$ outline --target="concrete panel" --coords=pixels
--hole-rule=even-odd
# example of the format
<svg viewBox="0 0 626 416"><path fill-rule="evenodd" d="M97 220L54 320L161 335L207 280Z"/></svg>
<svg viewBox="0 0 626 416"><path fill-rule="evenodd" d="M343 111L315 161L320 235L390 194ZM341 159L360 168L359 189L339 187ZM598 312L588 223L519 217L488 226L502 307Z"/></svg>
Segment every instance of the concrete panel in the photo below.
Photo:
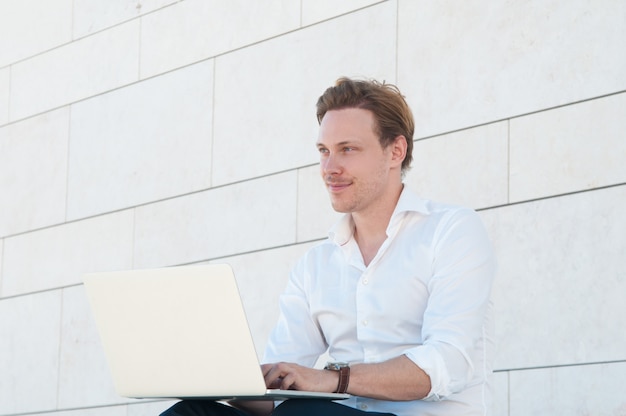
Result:
<svg viewBox="0 0 626 416"><path fill-rule="evenodd" d="M83 99L135 81L138 76L138 51L139 21L133 21L66 45L12 66L11 81L11 96L10 119L15 120Z"/></svg>
<svg viewBox="0 0 626 416"><path fill-rule="evenodd" d="M58 408L64 409L107 405L125 403L133 400L120 397L115 391L102 346L88 302L83 285L63 289L62 329L60 342L59 367Z"/></svg>
<svg viewBox="0 0 626 416"><path fill-rule="evenodd" d="M9 118L9 110L10 76L10 70L9 66L4 68L0 69L0 126L8 122Z"/></svg>
<svg viewBox="0 0 626 416"><path fill-rule="evenodd" d="M0 236L5 236L63 222L65 220L66 196L69 108L67 107L0 128L0 204L2 214L0 216Z"/></svg>
<svg viewBox="0 0 626 416"><path fill-rule="evenodd" d="M137 208L136 213L134 264L136 268L172 265L208 260L219 257L295 243L297 174L293 171L225 187L218 188Z"/></svg>
<svg viewBox="0 0 626 416"><path fill-rule="evenodd" d="M3 279L3 248L4 240L0 238L0 299L4 296L2 291L3 283L2 285Z"/></svg>
<svg viewBox="0 0 626 416"><path fill-rule="evenodd" d="M395 3L385 3L265 42L216 58L216 82L214 148L214 185L227 183L315 163L318 159L315 143L317 128L315 104L319 96L341 76L366 76L393 81L395 70ZM237 155L238 164L231 163L232 155Z"/></svg>
<svg viewBox="0 0 626 416"><path fill-rule="evenodd" d="M119 0L74 0L73 13L73 35L74 39L80 38L137 17L168 5L175 3L180 0L143 0L139 1Z"/></svg>
<svg viewBox="0 0 626 416"><path fill-rule="evenodd" d="M45 416L123 416L127 416L127 409L125 405L118 406L89 408L72 410L59 411L50 413L46 412ZM40 415L43 416L44 414Z"/></svg>
<svg viewBox="0 0 626 416"><path fill-rule="evenodd" d="M133 210L116 213L45 229L4 239L4 248L2 294L8 296L55 288L80 283L82 274L88 272L125 269L132 267Z"/></svg>
<svg viewBox="0 0 626 416"><path fill-rule="evenodd" d="M432 200L471 207L475 209L506 204L508 199L508 122L500 122L458 132L417 141L414 144L412 169L407 173L405 182L423 197Z"/></svg>
<svg viewBox="0 0 626 416"><path fill-rule="evenodd" d="M236 2L220 0L189 0L182 2L178 2L173 6L142 17L141 42L141 77L144 78L224 53L298 28L300 21L300 3L288 0L264 0L252 2Z"/></svg>
<svg viewBox="0 0 626 416"><path fill-rule="evenodd" d="M416 137L424 137L502 119L626 89L626 26L624 22L626 3L619 0L606 0L601 8L592 0L534 2L520 1L501 2L409 1L400 0L398 15L398 79L416 114Z"/></svg>
<svg viewBox="0 0 626 416"><path fill-rule="evenodd" d="M126 87L74 105L72 111L68 190L68 219L80 218L208 188L210 184L213 82L213 64L209 61Z"/></svg>
<svg viewBox="0 0 626 416"><path fill-rule="evenodd" d="M581 190L589 189L626 182L626 140L624 134L626 130L626 94L619 94L514 119L510 121L510 196L512 202Z"/></svg>
<svg viewBox="0 0 626 416"><path fill-rule="evenodd" d="M55 409L57 394L57 372L59 359L58 355L61 315L61 291L54 291L27 296L0 300L0 373L0 400L2 414L18 414Z"/></svg>
<svg viewBox="0 0 626 416"><path fill-rule="evenodd" d="M496 416L509 416L509 372L499 372L494 374L494 381L493 396L494 400L493 415Z"/></svg>
<svg viewBox="0 0 626 416"><path fill-rule="evenodd" d="M510 416L516 416L535 415L539 416L566 415L623 415L626 411L626 398L623 393L626 380L626 362L551 368L511 372L511 399Z"/></svg>
<svg viewBox="0 0 626 416"><path fill-rule="evenodd" d="M339 2L335 0L302 0L302 25L305 26L319 22L328 19L342 15L379 2L379 0L345 0Z"/></svg>
<svg viewBox="0 0 626 416"><path fill-rule="evenodd" d="M8 65L71 41L72 23L72 0L41 1L37 0L5 0L0 3L0 67Z"/></svg>
<svg viewBox="0 0 626 416"><path fill-rule="evenodd" d="M262 358L270 332L276 323L279 312L278 304L280 295L283 291L287 283L290 272L298 260L313 244L300 244L276 249L267 250L213 260L212 263L227 263L232 266L235 274L259 359Z"/></svg>
<svg viewBox="0 0 626 416"><path fill-rule="evenodd" d="M499 348L495 369L510 369L562 365L576 363L622 360L626 358L626 338L616 328L626 327L626 305L623 301L623 295L626 291L626 273L623 266L626 256L625 219L622 208L626 205L626 186L622 186L506 207L481 212L493 240L499 265L493 294L496 307L496 340Z"/></svg>

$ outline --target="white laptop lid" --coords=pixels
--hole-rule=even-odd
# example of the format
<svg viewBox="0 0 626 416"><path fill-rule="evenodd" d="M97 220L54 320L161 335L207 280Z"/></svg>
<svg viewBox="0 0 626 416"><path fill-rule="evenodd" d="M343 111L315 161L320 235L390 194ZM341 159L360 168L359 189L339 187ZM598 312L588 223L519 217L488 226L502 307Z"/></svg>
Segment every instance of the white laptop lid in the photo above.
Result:
<svg viewBox="0 0 626 416"><path fill-rule="evenodd" d="M98 330L116 389L120 396L138 398L263 398L267 393L256 352L232 269L227 263L210 265L190 266L86 274L83 279ZM319 398L342 399L349 395L325 394L298 392L301 397L321 396ZM292 392L280 393L275 398L286 398Z"/></svg>

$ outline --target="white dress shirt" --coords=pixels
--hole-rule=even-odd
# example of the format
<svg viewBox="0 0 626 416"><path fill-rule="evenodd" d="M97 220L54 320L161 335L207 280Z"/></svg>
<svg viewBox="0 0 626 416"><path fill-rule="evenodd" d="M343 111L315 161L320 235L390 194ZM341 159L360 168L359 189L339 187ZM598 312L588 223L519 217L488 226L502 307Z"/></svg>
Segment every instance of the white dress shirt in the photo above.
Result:
<svg viewBox="0 0 626 416"><path fill-rule="evenodd" d="M393 413L399 416L454 415L491 415L491 368L493 348L490 293L495 269L492 248L479 216L471 209L441 204L421 199L405 187L387 228L387 238L370 264L366 267L353 235L354 225L351 215L347 214L331 229L328 239L314 247L301 258L291 273L288 285L280 300L280 318L270 337L263 362L287 361L312 367L320 355L328 351L333 360L353 363L372 363L384 361L404 354L428 374L433 388L425 399L413 401L385 401L359 397L353 397L340 403L364 410Z"/></svg>

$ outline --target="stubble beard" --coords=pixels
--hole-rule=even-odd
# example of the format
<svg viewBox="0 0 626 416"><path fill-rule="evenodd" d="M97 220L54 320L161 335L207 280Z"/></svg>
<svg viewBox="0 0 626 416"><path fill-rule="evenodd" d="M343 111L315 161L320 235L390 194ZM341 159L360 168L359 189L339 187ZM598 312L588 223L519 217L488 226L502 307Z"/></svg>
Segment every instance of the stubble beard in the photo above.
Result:
<svg viewBox="0 0 626 416"><path fill-rule="evenodd" d="M343 213L351 213L360 212L370 206L384 194L385 184L379 179L383 175L375 175L377 180L365 182L365 183L353 179L350 186L343 192L338 195L334 195L329 193L331 205L336 212Z"/></svg>

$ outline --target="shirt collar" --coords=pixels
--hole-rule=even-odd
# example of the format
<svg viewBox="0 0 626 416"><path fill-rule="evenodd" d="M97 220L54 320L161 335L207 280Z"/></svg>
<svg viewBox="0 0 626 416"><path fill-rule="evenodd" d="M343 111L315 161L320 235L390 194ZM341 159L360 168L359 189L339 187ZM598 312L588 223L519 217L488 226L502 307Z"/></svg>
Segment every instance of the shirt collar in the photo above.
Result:
<svg viewBox="0 0 626 416"><path fill-rule="evenodd" d="M427 215L431 212L428 206L428 201L421 198L416 194L404 185L396 207L389 222L388 229L406 212L415 212L419 214ZM329 239L339 246L342 246L349 242L353 234L355 225L351 214L349 213L341 217L330 229L328 235Z"/></svg>

